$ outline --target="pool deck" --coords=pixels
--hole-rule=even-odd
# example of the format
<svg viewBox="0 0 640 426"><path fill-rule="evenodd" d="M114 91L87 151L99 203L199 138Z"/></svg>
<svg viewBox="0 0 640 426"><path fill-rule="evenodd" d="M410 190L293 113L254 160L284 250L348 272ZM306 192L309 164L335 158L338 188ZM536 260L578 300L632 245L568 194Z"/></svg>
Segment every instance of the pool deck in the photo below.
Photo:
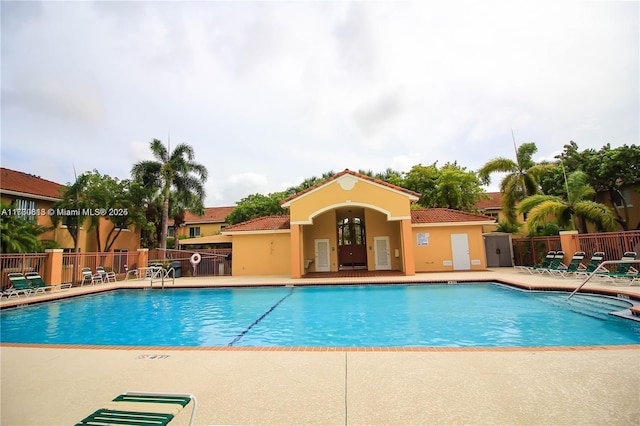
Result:
<svg viewBox="0 0 640 426"><path fill-rule="evenodd" d="M405 350L377 348L180 348L42 346L0 345L1 388L0 423L4 425L66 425L81 419L120 393L128 391L180 392L193 393L199 398L195 424L366 425L451 424L585 424L640 425L640 345L613 347L452 349L446 348L410 348ZM412 277L395 276L338 278L231 277L180 278L168 287L267 285L485 281L492 280L533 288L573 290L581 281L516 272L513 268L498 268L485 271L419 274ZM55 294L1 301L3 306L124 287L149 286L149 281L127 281L72 289ZM640 302L640 286L617 283L589 282L584 290L626 295ZM188 425L190 405L171 424Z"/></svg>

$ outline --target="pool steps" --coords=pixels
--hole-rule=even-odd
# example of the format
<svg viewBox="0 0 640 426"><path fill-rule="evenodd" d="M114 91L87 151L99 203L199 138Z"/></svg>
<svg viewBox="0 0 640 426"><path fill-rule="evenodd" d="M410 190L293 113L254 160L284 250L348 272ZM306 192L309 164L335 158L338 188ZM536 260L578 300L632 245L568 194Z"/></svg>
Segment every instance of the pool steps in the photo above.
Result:
<svg viewBox="0 0 640 426"><path fill-rule="evenodd" d="M563 302L569 304L572 310L579 313L601 319L606 320L609 315L614 315L628 319L640 320L640 318L632 316L630 309L634 304L629 301L610 297L598 296L582 295Z"/></svg>

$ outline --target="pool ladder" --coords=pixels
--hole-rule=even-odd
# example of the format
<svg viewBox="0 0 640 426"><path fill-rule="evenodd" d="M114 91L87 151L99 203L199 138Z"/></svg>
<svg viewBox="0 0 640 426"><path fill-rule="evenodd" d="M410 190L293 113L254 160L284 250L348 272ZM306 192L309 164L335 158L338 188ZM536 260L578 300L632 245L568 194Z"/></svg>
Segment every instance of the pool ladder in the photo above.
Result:
<svg viewBox="0 0 640 426"><path fill-rule="evenodd" d="M164 289L165 279L169 279L170 277L172 285L176 284L175 283L175 269L172 267L166 270L162 269L161 269L157 275L151 277L150 282L150 289L152 289L153 288L154 278L159 278L159 279L161 283L161 288Z"/></svg>
<svg viewBox="0 0 640 426"><path fill-rule="evenodd" d="M605 274L609 272L604 266L612 264L629 263L640 263L640 260L608 260L610 261L605 261L600 264L580 285L567 297L567 300L571 299L574 295L596 275L600 272L601 274ZM629 279L634 279L630 275Z"/></svg>

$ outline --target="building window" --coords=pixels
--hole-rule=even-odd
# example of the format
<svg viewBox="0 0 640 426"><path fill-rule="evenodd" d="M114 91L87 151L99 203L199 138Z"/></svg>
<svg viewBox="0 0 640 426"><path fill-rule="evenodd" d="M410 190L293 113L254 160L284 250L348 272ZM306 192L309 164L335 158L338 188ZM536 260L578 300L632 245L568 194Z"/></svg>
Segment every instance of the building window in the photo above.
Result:
<svg viewBox="0 0 640 426"><path fill-rule="evenodd" d="M36 213L37 205L35 201L31 200L19 199L15 199L15 207L17 211L22 213L18 216L22 218L22 219L34 222L36 221Z"/></svg>
<svg viewBox="0 0 640 426"><path fill-rule="evenodd" d="M620 191L622 195L615 193L613 198L614 204L617 208L623 208L624 204L623 199L627 203L627 207L633 207L631 196L629 188L625 188Z"/></svg>
<svg viewBox="0 0 640 426"><path fill-rule="evenodd" d="M497 223L499 219L499 215L498 213L490 212L484 212L486 213L482 213L486 216L492 217Z"/></svg>
<svg viewBox="0 0 640 426"><path fill-rule="evenodd" d="M174 237L175 233L175 229L174 226L169 226L167 232L167 236L170 237Z"/></svg>
<svg viewBox="0 0 640 426"><path fill-rule="evenodd" d="M360 218L356 217L354 218L344 218L338 225L338 237L339 245L361 245L365 244L365 228Z"/></svg>
<svg viewBox="0 0 640 426"><path fill-rule="evenodd" d="M189 237L192 238L196 237L200 237L200 227L190 227L189 230Z"/></svg>

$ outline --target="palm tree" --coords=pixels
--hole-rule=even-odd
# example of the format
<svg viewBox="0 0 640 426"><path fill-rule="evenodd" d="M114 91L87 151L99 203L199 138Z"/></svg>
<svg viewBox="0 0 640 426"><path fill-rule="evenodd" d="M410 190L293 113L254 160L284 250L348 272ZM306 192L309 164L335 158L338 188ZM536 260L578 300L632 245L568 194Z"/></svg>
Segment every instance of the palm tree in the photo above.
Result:
<svg viewBox="0 0 640 426"><path fill-rule="evenodd" d="M615 217L606 205L591 200L595 195L595 190L587 183L588 177L583 171L577 171L570 174L567 179L567 200L554 196L537 194L524 199L518 206L518 213L529 213L527 220L528 227L530 231L541 227L553 216L559 225L567 229L579 229L581 233L587 233L586 222L591 222L597 227L598 231L613 231L616 226Z"/></svg>
<svg viewBox="0 0 640 426"><path fill-rule="evenodd" d="M205 211L204 207L199 198L193 192L173 192L172 190L169 209L169 216L174 220L174 229L176 230L185 223L185 216L187 211L199 216L204 215ZM176 232L174 235L174 248L178 250L179 244L178 236Z"/></svg>
<svg viewBox="0 0 640 426"><path fill-rule="evenodd" d="M537 152L537 148L534 142L525 143L516 149L516 161L507 158L501 157L496 158L489 161L478 171L478 175L484 185L490 184L490 175L497 172L507 173L500 183L500 190L502 194L502 209L509 223L515 223L517 219L515 207L516 203L526 197L538 193L540 180L546 172L556 166L552 164L536 164L532 159L533 154Z"/></svg>
<svg viewBox="0 0 640 426"><path fill-rule="evenodd" d="M169 208L169 202L172 190L179 194L178 198L192 202L194 208L202 208L205 195L204 184L207 178L208 172L204 166L194 161L194 149L188 144L178 144L172 152L168 151L159 139L153 139L150 143L150 148L157 161L149 160L136 163L132 168L132 174L135 179L142 182L146 188L156 188L160 189L163 201L161 227L161 236L160 245L161 249L166 250Z"/></svg>
<svg viewBox="0 0 640 426"><path fill-rule="evenodd" d="M41 252L44 246L37 236L43 233L46 229L36 223L15 215L3 214L0 219L0 253L28 253ZM0 206L1 212L9 212L13 210L13 206L3 203Z"/></svg>
<svg viewBox="0 0 640 426"><path fill-rule="evenodd" d="M62 199L54 203L53 207L56 211L63 210L73 211L76 214L63 216L53 215L51 218L53 226L57 227L62 221L74 242L74 252L79 252L79 231L89 216L84 213L93 207L87 200L85 196L86 191L89 184L90 174L83 173L76 177L74 184L69 184L62 188ZM91 217L91 223L87 232L97 225L98 216Z"/></svg>

